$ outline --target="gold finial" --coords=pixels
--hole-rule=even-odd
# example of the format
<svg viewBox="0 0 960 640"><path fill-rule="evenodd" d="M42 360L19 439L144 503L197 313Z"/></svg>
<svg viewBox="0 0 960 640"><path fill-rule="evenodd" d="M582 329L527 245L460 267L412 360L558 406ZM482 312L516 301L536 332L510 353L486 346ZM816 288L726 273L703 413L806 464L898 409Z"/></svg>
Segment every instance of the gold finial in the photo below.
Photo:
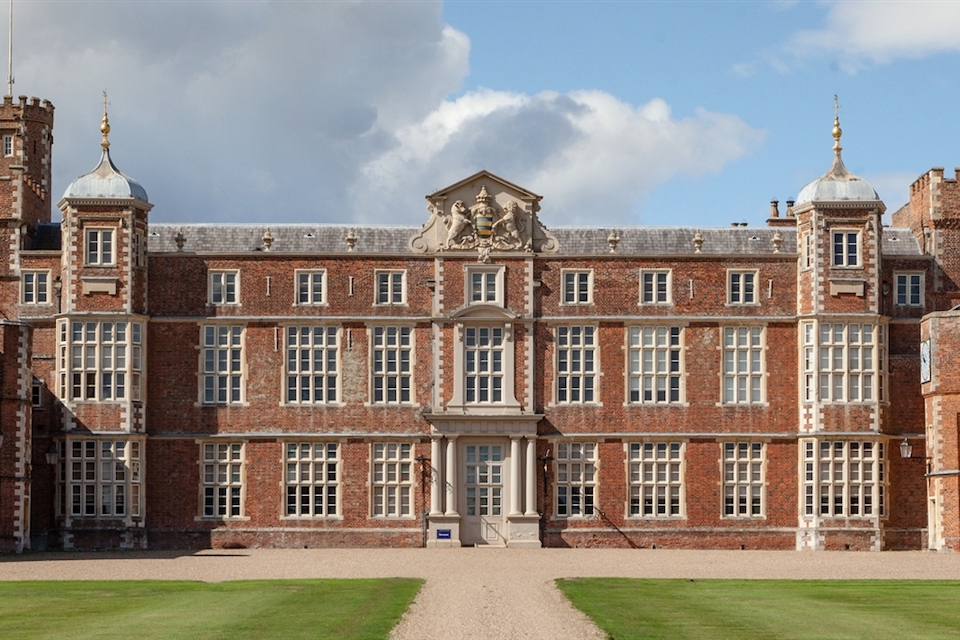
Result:
<svg viewBox="0 0 960 640"><path fill-rule="evenodd" d="M832 130L832 134L835 140L833 149L838 156L842 149L840 143L840 139L842 135L842 131L839 125L839 110L840 106L838 101L838 97L835 93L834 97L835 103L835 112L834 125Z"/></svg>
<svg viewBox="0 0 960 640"><path fill-rule="evenodd" d="M110 145L108 138L108 135L110 131L110 125L109 125L107 109L108 103L106 89L103 92L103 116L100 128L103 136L101 145L104 149L108 149Z"/></svg>

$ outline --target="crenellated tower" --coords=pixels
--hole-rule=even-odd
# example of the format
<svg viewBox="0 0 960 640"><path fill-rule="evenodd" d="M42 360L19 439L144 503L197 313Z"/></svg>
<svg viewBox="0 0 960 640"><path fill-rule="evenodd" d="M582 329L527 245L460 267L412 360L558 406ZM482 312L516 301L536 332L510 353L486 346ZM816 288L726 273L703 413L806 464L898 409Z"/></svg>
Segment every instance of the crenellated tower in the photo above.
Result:
<svg viewBox="0 0 960 640"><path fill-rule="evenodd" d="M0 105L0 235L0 280L9 284L0 289L0 347L0 385L3 389L0 404L0 494L0 550L21 550L30 544L30 460L32 443L30 398L32 386L30 367L32 357L33 329L30 323L21 320L21 289L22 251L30 247L40 225L50 221L51 150L54 107L49 101L21 96L16 103L11 95L6 95Z"/></svg>

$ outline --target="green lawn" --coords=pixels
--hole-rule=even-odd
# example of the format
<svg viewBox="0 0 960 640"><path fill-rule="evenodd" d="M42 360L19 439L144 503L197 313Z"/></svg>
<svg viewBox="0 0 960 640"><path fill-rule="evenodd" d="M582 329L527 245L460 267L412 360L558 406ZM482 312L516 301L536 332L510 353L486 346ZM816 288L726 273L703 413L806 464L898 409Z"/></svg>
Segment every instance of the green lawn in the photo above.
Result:
<svg viewBox="0 0 960 640"><path fill-rule="evenodd" d="M0 582L0 638L7 640L22 638L138 638L229 639L312 638L386 639L419 590L422 579L384 579L380 580L304 580L223 582L214 584L184 581L76 581Z"/></svg>
<svg viewBox="0 0 960 640"><path fill-rule="evenodd" d="M841 580L821 581L782 580L651 580L593 578L557 580L558 586L574 605L588 615L613 640L637 638L750 638L868 638L872 640L888 638L960 638L960 581Z"/></svg>

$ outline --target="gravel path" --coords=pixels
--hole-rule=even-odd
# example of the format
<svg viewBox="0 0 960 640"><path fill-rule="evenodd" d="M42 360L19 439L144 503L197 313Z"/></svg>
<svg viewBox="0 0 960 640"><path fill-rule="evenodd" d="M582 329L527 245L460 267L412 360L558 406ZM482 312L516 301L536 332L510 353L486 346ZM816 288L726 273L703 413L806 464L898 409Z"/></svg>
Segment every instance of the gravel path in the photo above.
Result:
<svg viewBox="0 0 960 640"><path fill-rule="evenodd" d="M393 640L432 640L479 637L491 639L584 639L604 637L587 618L571 607L552 583L557 577L757 578L836 579L843 578L960 579L960 555L928 552L810 552L551 549L468 549L216 550L198 552L56 553L0 557L0 580L177 579L208 581L297 578L421 577L427 581L414 603L392 634Z"/></svg>

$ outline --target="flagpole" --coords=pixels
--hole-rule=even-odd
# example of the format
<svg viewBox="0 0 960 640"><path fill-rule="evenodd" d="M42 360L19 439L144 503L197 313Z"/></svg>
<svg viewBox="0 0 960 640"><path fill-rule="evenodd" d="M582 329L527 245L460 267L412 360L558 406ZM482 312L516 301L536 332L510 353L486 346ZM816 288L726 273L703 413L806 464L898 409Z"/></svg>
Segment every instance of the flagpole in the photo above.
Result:
<svg viewBox="0 0 960 640"><path fill-rule="evenodd" d="M9 0L8 43L9 47L8 52L8 71L7 84L8 86L7 95L13 96L13 85L14 81L13 72L13 0Z"/></svg>

